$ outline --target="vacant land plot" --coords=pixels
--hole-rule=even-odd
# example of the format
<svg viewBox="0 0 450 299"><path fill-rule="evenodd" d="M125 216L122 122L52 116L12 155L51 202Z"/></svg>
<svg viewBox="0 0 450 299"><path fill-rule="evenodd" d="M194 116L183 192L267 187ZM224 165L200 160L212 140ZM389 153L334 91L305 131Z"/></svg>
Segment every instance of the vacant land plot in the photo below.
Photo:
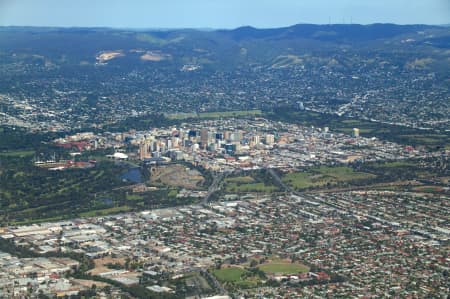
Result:
<svg viewBox="0 0 450 299"><path fill-rule="evenodd" d="M153 184L163 184L169 186L181 187L188 189L199 189L199 185L204 181L204 177L202 176L200 172L194 169L189 169L182 165L170 165L166 166L156 167L152 168L150 182Z"/></svg>
<svg viewBox="0 0 450 299"><path fill-rule="evenodd" d="M351 168L346 166L334 167L329 167L324 166L317 168L311 168L304 172L291 173L284 176L282 181L296 189L305 189L311 187L319 187L324 186L328 184L336 184L342 182L348 182L356 180L375 178L375 175L369 173L361 172L356 172Z"/></svg>
<svg viewBox="0 0 450 299"><path fill-rule="evenodd" d="M439 193L444 191L444 189L442 187L438 186L421 186L413 188L413 190L418 192L433 193Z"/></svg>
<svg viewBox="0 0 450 299"><path fill-rule="evenodd" d="M121 51L106 51L97 55L96 58L99 62L103 63L107 61L111 60L118 57L124 56L123 52Z"/></svg>
<svg viewBox="0 0 450 299"><path fill-rule="evenodd" d="M110 264L121 265L124 267L125 263L125 258L114 258L107 256L107 257L96 259L93 260L95 265L95 267L91 270L88 273L92 275L97 275L101 273L109 272L112 270L106 266Z"/></svg>
<svg viewBox="0 0 450 299"><path fill-rule="evenodd" d="M150 51L149 51L140 57L143 60L148 61L152 61L156 62L161 61L168 59L172 58L171 57L170 55L158 52Z"/></svg>
<svg viewBox="0 0 450 299"><path fill-rule="evenodd" d="M74 280L70 280L75 284L82 285L82 286L90 288L94 285L97 287L103 288L104 287L109 286L109 284L107 283L102 282L93 280L77 279L72 279Z"/></svg>

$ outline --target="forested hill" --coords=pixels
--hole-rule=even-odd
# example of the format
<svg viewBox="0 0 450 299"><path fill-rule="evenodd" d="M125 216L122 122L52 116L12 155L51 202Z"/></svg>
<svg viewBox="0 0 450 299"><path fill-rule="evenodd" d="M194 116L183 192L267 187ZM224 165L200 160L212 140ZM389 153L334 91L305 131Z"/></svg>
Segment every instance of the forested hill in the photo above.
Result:
<svg viewBox="0 0 450 299"><path fill-rule="evenodd" d="M192 62L196 61L202 64L212 64L218 67L226 67L225 62L243 63L243 57L248 62L264 62L286 53L299 54L314 50L319 52L334 50L338 47L347 47L376 50L392 51L392 47L405 51L420 48L424 51L431 48L450 48L450 34L448 28L435 26L379 24L367 25L319 25L301 24L285 28L267 29L258 29L251 27L243 27L232 30L224 30L206 31L185 29L175 30L127 30L103 28L51 28L29 27L0 27L0 55L14 59L26 58L37 61L42 60L47 63L64 64L95 63L98 53L102 51L124 51L124 55L116 58L114 62L125 61L129 62L136 58L135 63L142 62L142 53L138 51L126 53L131 50L148 49L171 55L171 59L159 58L149 58L148 61L156 61L169 60L173 63Z"/></svg>

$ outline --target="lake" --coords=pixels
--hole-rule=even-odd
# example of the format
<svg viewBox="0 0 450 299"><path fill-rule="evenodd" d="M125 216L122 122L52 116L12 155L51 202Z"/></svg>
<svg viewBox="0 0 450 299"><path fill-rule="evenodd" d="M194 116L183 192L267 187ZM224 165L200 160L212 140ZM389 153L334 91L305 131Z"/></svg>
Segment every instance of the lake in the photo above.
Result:
<svg viewBox="0 0 450 299"><path fill-rule="evenodd" d="M120 176L121 179L135 183L142 183L142 176L139 168L132 168Z"/></svg>

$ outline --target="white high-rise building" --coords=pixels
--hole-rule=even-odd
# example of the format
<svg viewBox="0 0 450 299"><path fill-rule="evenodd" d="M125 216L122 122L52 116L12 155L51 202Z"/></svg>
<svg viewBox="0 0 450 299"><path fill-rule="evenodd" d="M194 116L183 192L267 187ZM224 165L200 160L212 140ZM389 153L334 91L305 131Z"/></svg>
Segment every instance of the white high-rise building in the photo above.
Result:
<svg viewBox="0 0 450 299"><path fill-rule="evenodd" d="M272 134L267 134L265 138L265 143L268 145L273 145L275 141L275 136Z"/></svg>
<svg viewBox="0 0 450 299"><path fill-rule="evenodd" d="M258 135L254 135L252 138L252 143L253 141L254 145L256 145L260 144L260 136Z"/></svg>

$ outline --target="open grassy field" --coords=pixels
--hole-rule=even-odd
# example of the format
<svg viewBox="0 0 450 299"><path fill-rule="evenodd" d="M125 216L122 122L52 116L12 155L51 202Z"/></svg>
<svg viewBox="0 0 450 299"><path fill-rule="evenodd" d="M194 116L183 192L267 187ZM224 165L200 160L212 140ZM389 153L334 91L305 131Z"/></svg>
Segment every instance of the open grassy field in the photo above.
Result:
<svg viewBox="0 0 450 299"><path fill-rule="evenodd" d="M398 137L411 140L411 142L418 144L425 145L434 146L439 144L443 142L441 141L446 141L448 146L450 143L450 137L444 134L428 134L424 135L412 134L404 134L406 135L401 135Z"/></svg>
<svg viewBox="0 0 450 299"><path fill-rule="evenodd" d="M324 186L328 184L336 184L342 182L349 182L349 181L366 179L375 178L375 175L369 173L361 172L356 172L351 168L346 166L332 167L322 166L318 168L311 168L304 172L300 172L292 173L288 174L283 177L283 182L287 184L296 189L305 189L311 187L319 187Z"/></svg>
<svg viewBox="0 0 450 299"><path fill-rule="evenodd" d="M370 167L373 171L369 171L377 174L378 175L385 176L389 176L405 177L407 174L411 179L413 175L416 178L428 178L436 175L436 171L432 169L423 169L423 168L418 161L407 160L409 161L396 161L381 163L373 163L366 166Z"/></svg>
<svg viewBox="0 0 450 299"><path fill-rule="evenodd" d="M241 280L242 280L242 276L247 272L246 270L238 267L229 267L225 268L213 270L213 274L216 276L219 281L224 282L237 282Z"/></svg>
<svg viewBox="0 0 450 299"><path fill-rule="evenodd" d="M267 274L278 274L285 275L292 274L305 273L309 271L308 267L304 265L299 263L277 262L270 262L260 265L258 268L263 271Z"/></svg>
<svg viewBox="0 0 450 299"><path fill-rule="evenodd" d="M280 189L275 185L273 183L271 178L267 179L262 172L250 172L240 176L232 177L228 177L224 179L225 186L224 190L229 193L250 193L248 192L266 193L276 192Z"/></svg>
<svg viewBox="0 0 450 299"><path fill-rule="evenodd" d="M395 161L393 162L388 162L381 164L374 164L374 166L373 167L378 169L387 168L391 168L410 167L417 166L413 163L408 161Z"/></svg>
<svg viewBox="0 0 450 299"><path fill-rule="evenodd" d="M126 197L126 199L132 201L139 201L143 199L144 197L142 195L134 194L128 194L127 192Z"/></svg>
<svg viewBox="0 0 450 299"><path fill-rule="evenodd" d="M105 209L95 210L90 211L81 213L80 214L81 217L85 217L102 216L110 214L125 212L127 212L131 210L131 207L124 205L126 206L121 206L109 208Z"/></svg>
<svg viewBox="0 0 450 299"><path fill-rule="evenodd" d="M26 220L24 221L12 221L8 224L13 225L28 225L32 223L34 224L41 223L49 222L53 222L65 219L65 217L63 216L56 216L54 217L42 218L31 221Z"/></svg>
<svg viewBox="0 0 450 299"><path fill-rule="evenodd" d="M236 286L240 288L251 288L256 287L261 280L259 276L255 276L250 272L242 268L236 267L224 267L226 268L216 269L212 271L218 280L226 286Z"/></svg>
<svg viewBox="0 0 450 299"><path fill-rule="evenodd" d="M227 178L226 177L225 182L230 183L252 183L256 181L250 176L239 176L237 177L233 177Z"/></svg>
<svg viewBox="0 0 450 299"><path fill-rule="evenodd" d="M3 157L30 157L34 155L35 153L36 152L29 150L31 151L23 150L18 150L16 151L0 152L0 158Z"/></svg>
<svg viewBox="0 0 450 299"><path fill-rule="evenodd" d="M173 198L177 196L178 194L178 190L174 189L171 189L168 194L169 197Z"/></svg>

